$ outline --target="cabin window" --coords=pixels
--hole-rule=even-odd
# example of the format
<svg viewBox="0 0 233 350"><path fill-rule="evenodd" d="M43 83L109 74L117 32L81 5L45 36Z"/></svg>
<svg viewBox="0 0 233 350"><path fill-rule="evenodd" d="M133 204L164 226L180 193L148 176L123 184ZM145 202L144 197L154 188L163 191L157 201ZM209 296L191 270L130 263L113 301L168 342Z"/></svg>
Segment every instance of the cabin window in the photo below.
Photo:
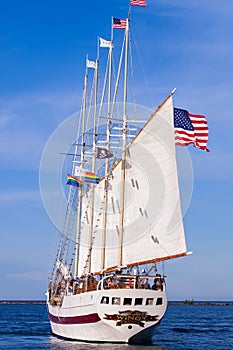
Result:
<svg viewBox="0 0 233 350"><path fill-rule="evenodd" d="M153 305L154 303L154 298L147 298L146 301L146 305Z"/></svg>
<svg viewBox="0 0 233 350"><path fill-rule="evenodd" d="M156 305L162 305L163 303L163 299L161 298L157 298Z"/></svg>
<svg viewBox="0 0 233 350"><path fill-rule="evenodd" d="M132 303L132 298L124 298L123 306L124 305L131 305Z"/></svg>
<svg viewBox="0 0 233 350"><path fill-rule="evenodd" d="M101 304L109 304L109 297L107 297L103 296L101 300Z"/></svg>
<svg viewBox="0 0 233 350"><path fill-rule="evenodd" d="M120 298L118 297L113 297L112 300L112 304L115 305L120 305Z"/></svg>
<svg viewBox="0 0 233 350"><path fill-rule="evenodd" d="M143 298L135 298L135 306L138 305L142 305L143 301Z"/></svg>

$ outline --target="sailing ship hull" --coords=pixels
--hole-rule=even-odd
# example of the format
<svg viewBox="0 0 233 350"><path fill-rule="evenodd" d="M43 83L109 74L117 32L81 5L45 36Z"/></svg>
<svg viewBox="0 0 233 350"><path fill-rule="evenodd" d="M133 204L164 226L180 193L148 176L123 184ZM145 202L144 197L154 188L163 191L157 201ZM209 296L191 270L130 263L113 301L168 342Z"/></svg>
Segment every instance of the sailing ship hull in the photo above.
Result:
<svg viewBox="0 0 233 350"><path fill-rule="evenodd" d="M165 291L160 291L136 289L129 289L121 290L116 289L112 290L101 290L93 291L76 295L65 296L61 306L48 304L48 310L51 327L53 334L68 339L92 342L140 343L150 343L154 332L154 328L161 320L167 308L167 300ZM117 304L113 303L117 300Z"/></svg>

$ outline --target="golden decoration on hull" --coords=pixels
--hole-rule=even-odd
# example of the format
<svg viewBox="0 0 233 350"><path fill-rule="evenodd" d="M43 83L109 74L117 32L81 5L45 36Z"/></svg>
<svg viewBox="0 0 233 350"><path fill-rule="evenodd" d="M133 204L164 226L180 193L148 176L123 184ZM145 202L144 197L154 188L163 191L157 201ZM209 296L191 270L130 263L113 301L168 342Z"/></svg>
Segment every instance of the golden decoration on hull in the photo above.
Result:
<svg viewBox="0 0 233 350"><path fill-rule="evenodd" d="M104 318L108 320L117 321L115 326L120 326L123 324L137 324L143 327L145 326L145 322L150 322L155 321L158 319L158 315L153 315L155 316L150 315L149 316L147 312L143 312L136 310L134 311L128 310L124 311L119 311L119 314L112 314L114 315L105 314Z"/></svg>

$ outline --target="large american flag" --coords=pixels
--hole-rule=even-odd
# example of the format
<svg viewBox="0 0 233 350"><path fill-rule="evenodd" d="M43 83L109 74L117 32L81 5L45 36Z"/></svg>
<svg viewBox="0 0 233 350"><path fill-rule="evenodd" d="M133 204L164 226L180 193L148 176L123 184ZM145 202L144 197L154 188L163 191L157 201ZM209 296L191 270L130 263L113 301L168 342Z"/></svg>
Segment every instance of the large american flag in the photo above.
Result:
<svg viewBox="0 0 233 350"><path fill-rule="evenodd" d="M194 146L208 152L210 151L207 149L208 135L208 129L207 122L205 116L191 114L186 110L174 108L174 119L175 137L176 145L184 146L188 146L190 144L194 144Z"/></svg>
<svg viewBox="0 0 233 350"><path fill-rule="evenodd" d="M127 21L127 19L121 19L113 18L113 28L118 29L126 29Z"/></svg>
<svg viewBox="0 0 233 350"><path fill-rule="evenodd" d="M135 6L141 6L145 7L147 5L145 0L130 0L130 5Z"/></svg>

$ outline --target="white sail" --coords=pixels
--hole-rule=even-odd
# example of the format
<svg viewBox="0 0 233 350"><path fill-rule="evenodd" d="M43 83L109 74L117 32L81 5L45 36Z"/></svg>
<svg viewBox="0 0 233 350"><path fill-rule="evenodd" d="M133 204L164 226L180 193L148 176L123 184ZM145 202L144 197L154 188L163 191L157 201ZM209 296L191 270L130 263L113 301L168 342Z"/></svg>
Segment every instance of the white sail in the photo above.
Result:
<svg viewBox="0 0 233 350"><path fill-rule="evenodd" d="M144 262L186 253L186 247L182 217L178 184L174 136L172 95L170 96L146 124L127 149L126 164L126 182L123 239L123 258L122 265L131 265ZM118 265L119 223L121 168L121 161L109 176L107 228L105 254L105 269ZM91 271L99 271L100 267L102 238L101 224L102 226L103 209L104 181L95 187L94 220ZM82 250L80 267L88 253L88 229L85 224L83 228ZM88 227L88 221L84 208L83 221ZM88 209L88 198L84 201Z"/></svg>
<svg viewBox="0 0 233 350"><path fill-rule="evenodd" d="M184 234L179 192L175 149L174 132L174 122L172 96L171 95L152 117L132 143L127 154L127 161L130 165L126 171L126 177L128 185L132 187L126 191L125 206L125 222L123 240L123 265L152 260L182 254L186 252L186 246Z"/></svg>
<svg viewBox="0 0 233 350"><path fill-rule="evenodd" d="M101 241L102 229L103 211L104 181L102 181L97 185L95 186L94 201L94 208L93 229L91 249L92 249L91 260L91 270L95 271L100 269L101 253ZM90 211L90 202L91 200L90 195L90 191L88 191L83 198L82 216L81 223L81 232L79 246L79 261L78 268L79 274L87 273L86 267L89 254L89 231L90 219L89 215Z"/></svg>

